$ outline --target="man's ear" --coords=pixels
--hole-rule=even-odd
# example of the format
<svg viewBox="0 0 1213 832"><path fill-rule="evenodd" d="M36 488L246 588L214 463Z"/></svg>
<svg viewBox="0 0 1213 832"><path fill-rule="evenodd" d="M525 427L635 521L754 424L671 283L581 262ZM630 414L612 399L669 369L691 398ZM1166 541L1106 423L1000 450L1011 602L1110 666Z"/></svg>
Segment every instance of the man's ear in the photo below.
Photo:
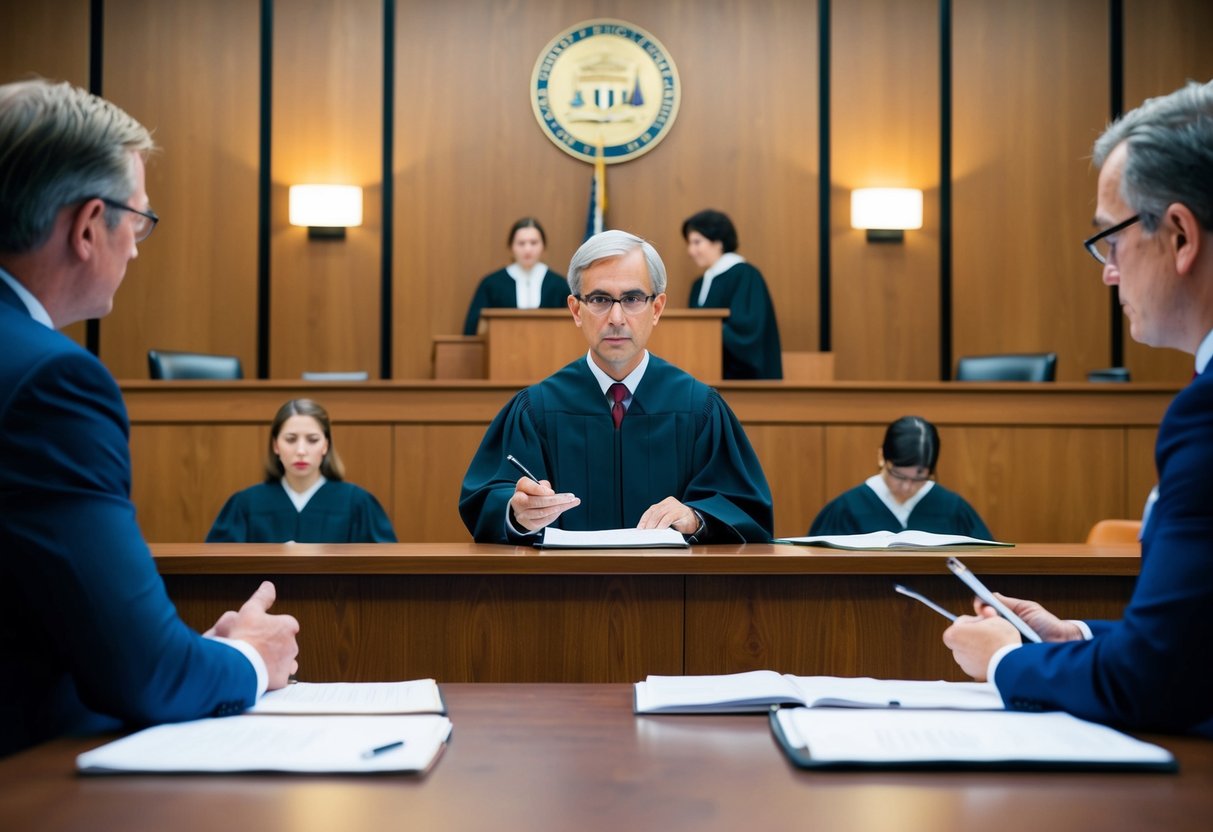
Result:
<svg viewBox="0 0 1213 832"><path fill-rule="evenodd" d="M81 262L91 259L98 244L98 236L101 225L105 222L106 205L99 199L91 199L79 206L71 216L69 226L68 248Z"/></svg>
<svg viewBox="0 0 1213 832"><path fill-rule="evenodd" d="M1174 259L1177 274L1186 275L1191 273L1201 253L1201 248L1204 242L1200 225L1191 209L1181 203L1172 203L1165 211L1163 220L1171 255Z"/></svg>
<svg viewBox="0 0 1213 832"><path fill-rule="evenodd" d="M567 304L577 327L582 327L582 322L580 314L580 303L574 295L570 294L567 299Z"/></svg>

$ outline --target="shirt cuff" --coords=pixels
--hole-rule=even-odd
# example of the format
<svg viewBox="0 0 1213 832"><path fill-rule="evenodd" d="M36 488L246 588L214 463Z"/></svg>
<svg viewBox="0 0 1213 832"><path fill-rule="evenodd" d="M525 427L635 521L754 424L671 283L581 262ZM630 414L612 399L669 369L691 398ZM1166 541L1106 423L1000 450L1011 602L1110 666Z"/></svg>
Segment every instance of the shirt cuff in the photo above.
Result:
<svg viewBox="0 0 1213 832"><path fill-rule="evenodd" d="M216 636L205 636L211 640L225 644L239 651L252 665L256 675L257 689L254 701L258 700L268 690L268 668L262 656L253 646L242 640L232 639Z"/></svg>
<svg viewBox="0 0 1213 832"><path fill-rule="evenodd" d="M1022 646L1022 644L1011 644L1003 647L996 651L992 656L988 664L986 678L988 682L994 683L996 669L1003 658L1010 652Z"/></svg>
<svg viewBox="0 0 1213 832"><path fill-rule="evenodd" d="M1068 622L1075 625L1080 631L1083 640L1093 640L1093 634L1088 624L1082 620L1071 620Z"/></svg>
<svg viewBox="0 0 1213 832"><path fill-rule="evenodd" d="M520 530L512 523L512 510L507 502L505 517L505 524L508 534L524 537L538 535L543 529L529 530Z"/></svg>

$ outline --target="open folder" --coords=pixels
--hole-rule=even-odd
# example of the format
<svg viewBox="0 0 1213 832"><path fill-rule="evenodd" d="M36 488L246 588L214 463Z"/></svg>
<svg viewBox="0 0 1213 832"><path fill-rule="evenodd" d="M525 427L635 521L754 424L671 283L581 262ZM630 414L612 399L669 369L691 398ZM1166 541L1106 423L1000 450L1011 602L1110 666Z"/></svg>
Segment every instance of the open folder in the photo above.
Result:
<svg viewBox="0 0 1213 832"><path fill-rule="evenodd" d="M822 676L800 677L767 671L753 671L744 673L710 676L650 676L635 685L634 711L639 714L714 713L761 712L773 705L801 705L811 707L942 709L1003 709L1003 703L995 688L988 683L900 680Z"/></svg>
<svg viewBox="0 0 1213 832"><path fill-rule="evenodd" d="M999 711L858 711L782 708L770 712L773 733L788 757L799 767L814 769L884 769L1119 770L1178 771L1174 756L1163 748L1134 739L1111 728L1085 721L1061 712L1035 713Z"/></svg>

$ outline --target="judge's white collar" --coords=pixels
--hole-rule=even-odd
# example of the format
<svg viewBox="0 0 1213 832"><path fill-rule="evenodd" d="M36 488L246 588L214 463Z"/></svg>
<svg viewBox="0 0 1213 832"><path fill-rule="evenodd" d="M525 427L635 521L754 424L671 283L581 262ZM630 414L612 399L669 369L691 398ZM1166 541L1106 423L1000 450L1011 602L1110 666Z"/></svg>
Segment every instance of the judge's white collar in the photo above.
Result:
<svg viewBox="0 0 1213 832"><path fill-rule="evenodd" d="M646 349L638 366L621 381L628 388L628 395L624 401L625 408L630 406L631 399L643 376L649 363L650 352ZM591 352L587 351L586 360L590 370L599 384L603 394L605 396L610 386L616 382L599 367L593 360Z"/></svg>

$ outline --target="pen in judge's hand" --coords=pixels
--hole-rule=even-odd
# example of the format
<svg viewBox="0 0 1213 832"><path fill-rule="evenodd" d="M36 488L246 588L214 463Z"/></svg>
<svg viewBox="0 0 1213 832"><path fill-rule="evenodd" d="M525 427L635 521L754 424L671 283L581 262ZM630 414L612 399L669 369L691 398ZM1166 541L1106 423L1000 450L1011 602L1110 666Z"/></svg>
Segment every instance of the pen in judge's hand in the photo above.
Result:
<svg viewBox="0 0 1213 832"><path fill-rule="evenodd" d="M507 455L506 459L521 473L525 476L529 478L537 484L540 482L540 479L530 472L517 458L512 455Z"/></svg>

